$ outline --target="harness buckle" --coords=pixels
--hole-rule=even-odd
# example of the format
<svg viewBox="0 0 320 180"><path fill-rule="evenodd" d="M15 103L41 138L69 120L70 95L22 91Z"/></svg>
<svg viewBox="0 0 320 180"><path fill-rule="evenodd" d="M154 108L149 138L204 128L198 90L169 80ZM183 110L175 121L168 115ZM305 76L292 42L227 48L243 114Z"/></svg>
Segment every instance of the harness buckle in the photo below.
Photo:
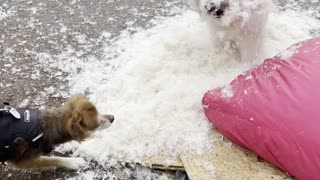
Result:
<svg viewBox="0 0 320 180"><path fill-rule="evenodd" d="M17 119L20 119L21 117L20 113L14 108L10 106L6 105L8 106L6 106L2 109L0 109L0 113L2 111L8 112Z"/></svg>
<svg viewBox="0 0 320 180"><path fill-rule="evenodd" d="M24 121L26 122L30 122L30 111L29 110L25 110L24 113Z"/></svg>
<svg viewBox="0 0 320 180"><path fill-rule="evenodd" d="M20 119L21 117L20 113L15 109L16 108L11 107L9 111L11 115L12 114L15 118Z"/></svg>

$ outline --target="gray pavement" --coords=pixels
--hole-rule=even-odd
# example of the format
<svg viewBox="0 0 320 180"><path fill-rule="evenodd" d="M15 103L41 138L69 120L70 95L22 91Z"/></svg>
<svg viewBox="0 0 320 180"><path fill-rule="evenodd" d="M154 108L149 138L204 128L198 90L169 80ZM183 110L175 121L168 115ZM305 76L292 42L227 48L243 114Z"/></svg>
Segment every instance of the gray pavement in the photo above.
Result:
<svg viewBox="0 0 320 180"><path fill-rule="evenodd" d="M111 33L112 36L116 36L123 30L129 26L136 27L144 27L148 26L148 21L155 16L166 16L171 15L168 10L173 6L181 6L181 3L170 0L165 1L159 0L154 0L150 1L146 0L0 0L0 70L1 74L0 85L0 99L8 101L14 104L18 104L26 99L30 99L22 105L37 106L47 104L59 104L61 100L67 97L68 89L66 79L64 78L66 74L58 69L55 70L43 68L37 60L38 53L47 53L53 56L61 54L68 48L72 48L77 52L81 52L81 54L76 54L77 58L84 59L88 56L94 56L98 59L102 58L102 48L105 43L105 39L101 36L103 32ZM54 86L60 93L52 97L48 97L45 89Z"/></svg>
<svg viewBox="0 0 320 180"><path fill-rule="evenodd" d="M146 28L151 25L148 20L157 16L170 16L174 15L168 10L174 6L182 6L181 1L167 0L166 1L160 0L0 0L0 101L7 101L14 105L33 107L38 107L46 105L50 106L54 106L58 105L68 97L68 85L67 74L59 69L50 69L42 66L37 57L38 53L47 53L54 57L71 48L80 54L72 54L80 59L85 59L89 56L93 56L97 59L103 60L103 47L107 40L102 37L103 32L109 32L111 36L116 37L123 30L129 27L137 27ZM54 171L50 170L46 171L22 171L12 170L7 167L2 165L0 168L0 179L28 180L31 179L65 179L69 177L75 177L75 179L81 179L76 172L61 170ZM99 167L93 162L92 167L86 170L95 172L95 179L102 179L107 172L111 172L116 175L116 179L136 179L137 175L133 170L140 167L128 167L106 169ZM185 175L182 173L157 171L144 169L155 178L163 174L167 174L172 180ZM129 169L132 173L128 175L122 169ZM55 93L47 93L51 89Z"/></svg>
<svg viewBox="0 0 320 180"><path fill-rule="evenodd" d="M39 107L45 105L53 106L58 105L68 97L68 86L67 73L59 69L50 69L42 66L37 57L38 53L46 53L56 57L70 47L81 53L74 54L77 58L84 59L93 56L98 59L103 60L103 46L107 43L101 34L108 31L113 37L117 37L121 31L130 27L139 27L146 28L152 25L149 20L157 16L172 16L170 9L175 6L184 6L183 0L0 0L0 101L7 101L14 105L34 107ZM19 180L40 179L65 179L68 177L75 177L75 179L82 179L74 172L61 170L53 171L32 172L11 170L6 166L0 166L0 179L15 179ZM91 170L96 172L95 179L103 179L103 174L110 172L117 175L116 179L136 179L137 175L134 172L130 174L123 173L123 169L133 170L140 167L131 167L127 165L119 169L114 168L108 169L104 169L98 166L93 162ZM163 174L167 174L170 179L184 179L185 174L181 172L173 172L153 171L149 169L143 171L149 171L155 179ZM319 8L319 2L311 4L301 0L296 7L300 9ZM292 2L288 0L281 0L280 3L283 7ZM50 92L54 88L54 93Z"/></svg>

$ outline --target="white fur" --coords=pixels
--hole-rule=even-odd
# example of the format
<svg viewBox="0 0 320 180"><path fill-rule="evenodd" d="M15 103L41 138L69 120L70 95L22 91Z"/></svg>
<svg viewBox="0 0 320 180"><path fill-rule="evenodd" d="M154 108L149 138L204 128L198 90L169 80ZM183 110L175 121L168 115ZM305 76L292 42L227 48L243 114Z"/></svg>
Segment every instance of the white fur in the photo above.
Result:
<svg viewBox="0 0 320 180"><path fill-rule="evenodd" d="M59 162L59 166L62 167L69 169L76 170L77 170L86 166L86 161L84 159L80 158L58 157L53 157Z"/></svg>
<svg viewBox="0 0 320 180"><path fill-rule="evenodd" d="M66 157L58 157L54 156L50 157L46 156L41 156L38 158L31 159L27 161L22 161L18 163L10 164L14 167L28 169L32 169L61 168L65 168L75 170L77 170L86 166L87 164L85 160L84 159L75 157L76 158Z"/></svg>
<svg viewBox="0 0 320 180"><path fill-rule="evenodd" d="M258 59L263 52L263 43L265 36L265 28L269 13L270 13L273 6L272 0L229 0L229 5L224 14L221 18L217 18L214 16L208 14L205 8L205 3L211 2L215 4L219 9L219 6L223 0L188 0L191 7L199 12L205 19L209 24L210 27L215 35L216 40L221 42L230 41L234 42L238 46L240 53L240 57L242 61L253 62Z"/></svg>

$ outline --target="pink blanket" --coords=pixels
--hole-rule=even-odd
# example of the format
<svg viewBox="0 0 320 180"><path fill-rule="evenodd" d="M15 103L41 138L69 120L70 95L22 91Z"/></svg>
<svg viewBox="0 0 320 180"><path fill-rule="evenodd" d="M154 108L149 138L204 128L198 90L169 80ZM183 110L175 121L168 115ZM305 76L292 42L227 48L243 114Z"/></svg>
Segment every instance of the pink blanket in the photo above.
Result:
<svg viewBox="0 0 320 180"><path fill-rule="evenodd" d="M320 180L320 38L315 38L294 45L284 52L274 58L265 60L263 64L239 76L226 87L209 91L204 95L203 102L205 113L210 122L225 136L233 142L253 151L266 160L272 163L298 179L305 180Z"/></svg>

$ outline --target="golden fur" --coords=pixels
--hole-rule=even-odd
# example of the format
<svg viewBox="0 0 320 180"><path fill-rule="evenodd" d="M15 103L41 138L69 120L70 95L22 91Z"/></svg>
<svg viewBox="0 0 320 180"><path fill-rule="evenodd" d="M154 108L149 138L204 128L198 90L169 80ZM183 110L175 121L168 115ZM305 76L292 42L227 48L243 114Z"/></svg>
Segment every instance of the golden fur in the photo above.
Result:
<svg viewBox="0 0 320 180"><path fill-rule="evenodd" d="M12 158L8 161L18 168L62 168L77 169L85 164L84 160L80 158L50 157L42 156L44 147L48 151L52 150L57 145L74 140L81 142L87 138L99 127L107 123L111 124L115 118L111 115L99 115L95 106L83 96L74 96L67 101L61 108L47 108L43 110L40 110L40 119L41 129L43 133L39 147L32 146L22 138L16 138L14 142L14 147L11 153Z"/></svg>

